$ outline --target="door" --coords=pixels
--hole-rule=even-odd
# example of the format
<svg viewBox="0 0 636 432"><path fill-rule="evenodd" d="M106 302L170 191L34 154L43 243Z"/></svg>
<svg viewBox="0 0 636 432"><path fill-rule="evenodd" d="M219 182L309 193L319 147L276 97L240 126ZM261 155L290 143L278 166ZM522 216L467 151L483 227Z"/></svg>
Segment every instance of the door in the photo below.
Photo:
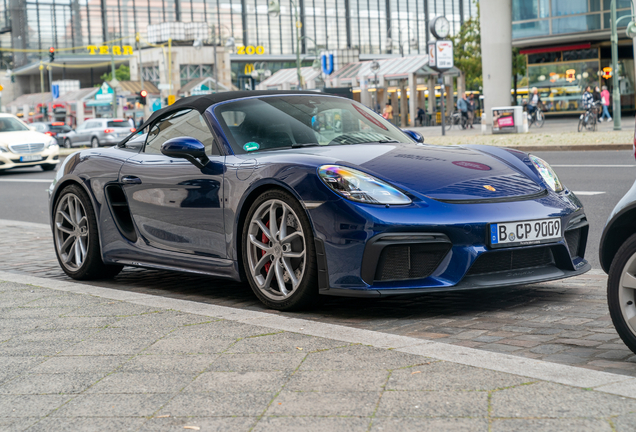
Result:
<svg viewBox="0 0 636 432"><path fill-rule="evenodd" d="M67 137L71 142L73 146L75 146L83 144L82 134L85 134L86 128L86 127L89 122L84 122L76 128L74 132L69 133Z"/></svg>
<svg viewBox="0 0 636 432"><path fill-rule="evenodd" d="M145 146L138 155L127 160L119 174L134 221L142 237L151 247L191 254L203 254L219 258L227 258L226 249L222 197L223 176L225 156L221 155L211 132L202 116L195 110L185 110L172 114L154 125L148 135ZM205 145L210 164L202 170L185 159L168 157L160 153L161 146L166 140L182 136L196 138Z"/></svg>

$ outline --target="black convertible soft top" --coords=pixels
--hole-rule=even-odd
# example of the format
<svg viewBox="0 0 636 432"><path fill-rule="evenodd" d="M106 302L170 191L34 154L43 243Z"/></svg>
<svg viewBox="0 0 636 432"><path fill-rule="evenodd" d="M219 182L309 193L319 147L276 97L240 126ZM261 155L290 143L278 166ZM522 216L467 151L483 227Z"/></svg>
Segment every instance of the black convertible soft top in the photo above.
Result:
<svg viewBox="0 0 636 432"><path fill-rule="evenodd" d="M321 94L311 91L290 91L271 90L267 91L234 91L218 93L214 94L185 97L180 99L171 105L154 112L137 130L142 130L153 123L156 119L164 114L185 109L195 109L202 113L209 107L214 104L231 100L252 97L276 95L314 95Z"/></svg>

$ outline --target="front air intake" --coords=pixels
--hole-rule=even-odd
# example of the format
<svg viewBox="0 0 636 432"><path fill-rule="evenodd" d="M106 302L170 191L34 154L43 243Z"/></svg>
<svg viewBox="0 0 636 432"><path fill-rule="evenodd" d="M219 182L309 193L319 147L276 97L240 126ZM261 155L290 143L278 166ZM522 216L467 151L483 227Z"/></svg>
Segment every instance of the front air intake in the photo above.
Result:
<svg viewBox="0 0 636 432"><path fill-rule="evenodd" d="M430 276L433 272L440 264L453 245L447 243L425 243L421 244L397 244L384 247L379 258L374 280L379 282L392 281L415 279L421 279Z"/></svg>

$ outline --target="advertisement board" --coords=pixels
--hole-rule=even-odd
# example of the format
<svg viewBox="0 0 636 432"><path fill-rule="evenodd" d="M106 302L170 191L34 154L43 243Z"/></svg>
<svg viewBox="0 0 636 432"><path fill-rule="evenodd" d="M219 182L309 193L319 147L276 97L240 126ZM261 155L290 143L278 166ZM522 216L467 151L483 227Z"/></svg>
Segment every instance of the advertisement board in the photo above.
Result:
<svg viewBox="0 0 636 432"><path fill-rule="evenodd" d="M453 57L453 45L452 41L448 40L440 40L436 42L436 60L438 69L448 69L452 68L454 64Z"/></svg>
<svg viewBox="0 0 636 432"><path fill-rule="evenodd" d="M428 66L431 67L435 68L436 66L436 43L431 41L428 45L428 57L429 55L428 62Z"/></svg>
<svg viewBox="0 0 636 432"><path fill-rule="evenodd" d="M493 120L493 125L492 127L493 133L516 132L514 113L514 109L510 108L511 109L500 109L502 108L492 110Z"/></svg>

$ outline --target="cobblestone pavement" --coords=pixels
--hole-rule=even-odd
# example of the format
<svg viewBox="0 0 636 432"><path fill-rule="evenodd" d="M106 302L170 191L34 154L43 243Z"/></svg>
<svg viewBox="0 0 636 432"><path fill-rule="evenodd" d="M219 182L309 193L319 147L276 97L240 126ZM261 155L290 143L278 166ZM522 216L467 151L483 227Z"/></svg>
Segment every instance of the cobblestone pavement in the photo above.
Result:
<svg viewBox="0 0 636 432"><path fill-rule="evenodd" d="M632 432L636 409L636 399L429 358L419 355L307 335L170 309L97 296L50 289L35 285L0 281L0 428L4 431L111 430L162 431L166 430L245 431L345 430L350 431L491 431L562 430Z"/></svg>
<svg viewBox="0 0 636 432"><path fill-rule="evenodd" d="M606 276L594 271L590 274L561 281L510 288L448 293L434 293L407 298L399 297L384 299L354 299L329 297L319 310L282 314L287 316L425 339L615 373L636 376L636 356L623 344L613 327L607 309L605 292ZM276 311L268 310L255 298L248 285L206 277L159 271L127 268L112 281L91 282L95 285L122 290L280 314ZM0 270L32 274L37 276L68 280L56 263L49 226L0 220Z"/></svg>

